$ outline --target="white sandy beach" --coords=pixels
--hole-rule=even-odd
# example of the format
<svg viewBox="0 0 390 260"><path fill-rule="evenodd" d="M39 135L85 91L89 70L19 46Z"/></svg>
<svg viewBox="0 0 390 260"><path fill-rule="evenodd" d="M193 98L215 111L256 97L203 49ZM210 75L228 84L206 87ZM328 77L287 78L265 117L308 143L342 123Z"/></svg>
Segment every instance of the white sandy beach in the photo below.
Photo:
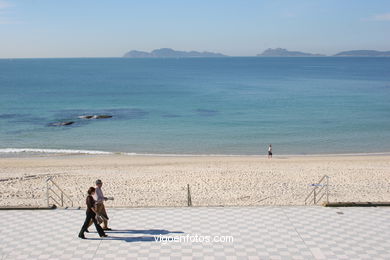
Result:
<svg viewBox="0 0 390 260"><path fill-rule="evenodd" d="M51 156L37 156L25 158L0 158L0 206L46 206L46 187L45 180L50 176L54 176L54 180L74 201L75 206L84 206L84 202L86 190L93 185L96 179L102 179L104 183L103 189L106 196L112 196L116 200L105 203L109 207L172 206L187 206L187 184L190 185L193 206L270 205L303 205L305 197L311 189L309 185L316 182L324 175L330 176L330 201L390 201L390 156L279 156L269 160L264 157L214 156L168 156L90 155L53 155Z"/></svg>

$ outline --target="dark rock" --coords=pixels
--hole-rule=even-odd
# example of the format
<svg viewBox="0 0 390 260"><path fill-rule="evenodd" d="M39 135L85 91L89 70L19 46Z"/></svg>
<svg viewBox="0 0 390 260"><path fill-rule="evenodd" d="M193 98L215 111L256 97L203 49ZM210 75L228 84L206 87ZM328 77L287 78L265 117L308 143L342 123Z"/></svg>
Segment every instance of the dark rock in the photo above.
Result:
<svg viewBox="0 0 390 260"><path fill-rule="evenodd" d="M111 118L114 116L110 115L81 115L83 116L78 116L78 118L83 119L100 119Z"/></svg>
<svg viewBox="0 0 390 260"><path fill-rule="evenodd" d="M61 122L51 123L50 126L66 126L71 125L75 122L73 121L64 121L66 122Z"/></svg>
<svg viewBox="0 0 390 260"><path fill-rule="evenodd" d="M89 119L93 118L93 115L84 115L82 116L78 116L78 118L83 119Z"/></svg>
<svg viewBox="0 0 390 260"><path fill-rule="evenodd" d="M95 115L91 118L96 119L101 119L112 118L112 116L110 115Z"/></svg>

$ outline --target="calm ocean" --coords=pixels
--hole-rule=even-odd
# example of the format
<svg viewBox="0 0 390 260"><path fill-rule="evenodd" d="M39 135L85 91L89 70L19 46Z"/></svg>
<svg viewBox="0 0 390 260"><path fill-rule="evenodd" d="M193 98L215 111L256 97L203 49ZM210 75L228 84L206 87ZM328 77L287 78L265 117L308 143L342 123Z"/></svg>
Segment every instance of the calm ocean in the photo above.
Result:
<svg viewBox="0 0 390 260"><path fill-rule="evenodd" d="M126 59L122 58L70 59L28 59L0 60L0 151L18 151L13 148L64 149L163 154L266 154L268 144L272 143L275 154L313 154L390 152L390 58L351 58L319 57L315 58L199 58L177 59ZM77 116L107 114L114 116L109 119L79 119ZM50 124L63 121L75 121L71 126L50 126Z"/></svg>

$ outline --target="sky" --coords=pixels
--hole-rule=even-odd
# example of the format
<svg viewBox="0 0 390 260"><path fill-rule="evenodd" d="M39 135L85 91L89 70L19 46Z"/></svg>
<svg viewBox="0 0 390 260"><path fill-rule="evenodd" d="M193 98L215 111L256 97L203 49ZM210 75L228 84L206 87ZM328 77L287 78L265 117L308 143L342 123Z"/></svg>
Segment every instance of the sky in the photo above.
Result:
<svg viewBox="0 0 390 260"><path fill-rule="evenodd" d="M390 51L390 0L133 0L0 0L0 58L23 58L82 57L119 57L129 50L149 51L159 48L167 47L179 50L213 51L233 56L252 56L262 52L268 48L284 48L294 51L301 51L331 55L344 50L367 49L385 50Z"/></svg>

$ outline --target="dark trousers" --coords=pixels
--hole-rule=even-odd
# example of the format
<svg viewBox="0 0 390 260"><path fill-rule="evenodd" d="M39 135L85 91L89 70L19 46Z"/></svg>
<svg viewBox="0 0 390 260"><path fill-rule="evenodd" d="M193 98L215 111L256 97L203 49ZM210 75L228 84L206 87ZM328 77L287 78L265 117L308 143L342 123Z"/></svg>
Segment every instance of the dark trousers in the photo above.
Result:
<svg viewBox="0 0 390 260"><path fill-rule="evenodd" d="M105 233L100 225L98 224L96 219L95 218L96 214L93 212L86 211L86 218L84 223L80 231L79 236L84 236L84 233L88 228L90 221L92 220L98 233L99 233L99 236L101 236L105 235Z"/></svg>

